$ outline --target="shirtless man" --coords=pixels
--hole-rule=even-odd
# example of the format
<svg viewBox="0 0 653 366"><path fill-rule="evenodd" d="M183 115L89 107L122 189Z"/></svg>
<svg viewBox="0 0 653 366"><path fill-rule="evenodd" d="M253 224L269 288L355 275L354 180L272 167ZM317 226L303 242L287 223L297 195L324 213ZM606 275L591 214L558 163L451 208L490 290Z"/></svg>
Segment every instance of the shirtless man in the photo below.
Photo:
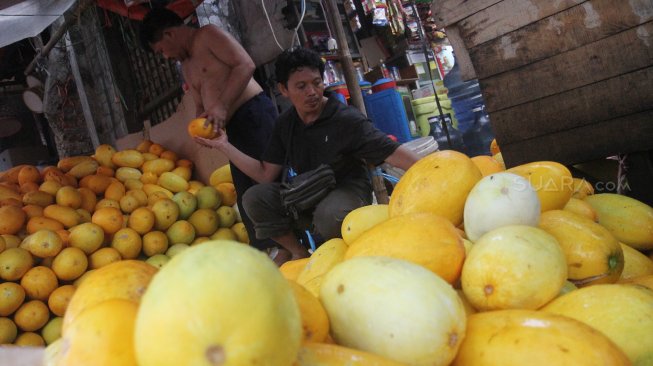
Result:
<svg viewBox="0 0 653 366"><path fill-rule="evenodd" d="M167 58L181 62L182 73L196 106L196 116L207 118L207 123L212 123L215 131L225 128L229 134L231 143L252 158L260 159L271 135L277 114L277 110L262 88L252 77L255 66L251 58L238 42L226 32L213 25L194 28L185 25L180 17L172 11L164 8L154 8L145 16L140 31L142 45ZM271 241L257 241L251 221L242 208L242 197L247 189L256 183L231 163L231 170L238 197L238 207L248 232L251 244L260 249L267 249L275 244Z"/></svg>

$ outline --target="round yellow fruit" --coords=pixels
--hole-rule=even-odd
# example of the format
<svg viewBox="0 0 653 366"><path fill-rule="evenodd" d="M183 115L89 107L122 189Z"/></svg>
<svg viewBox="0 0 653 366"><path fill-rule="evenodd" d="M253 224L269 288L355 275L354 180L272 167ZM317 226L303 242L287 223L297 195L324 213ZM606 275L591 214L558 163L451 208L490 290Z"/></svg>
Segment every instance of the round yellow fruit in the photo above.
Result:
<svg viewBox="0 0 653 366"><path fill-rule="evenodd" d="M250 241L248 231L247 233L247 229L244 224L245 223L240 222L236 222L230 229L234 232L236 236L238 241L245 244L249 244Z"/></svg>
<svg viewBox="0 0 653 366"><path fill-rule="evenodd" d="M146 233L143 237L143 252L146 256L150 257L157 254L162 254L166 252L169 246L168 241L166 234L160 231L153 231Z"/></svg>
<svg viewBox="0 0 653 366"><path fill-rule="evenodd" d="M152 278L157 271L157 269L146 263L141 261L131 260L125 260L105 266L92 272L78 287L67 308L64 317L63 332L65 333L67 328L83 310L106 300L113 299L125 299L138 303L143 295Z"/></svg>
<svg viewBox="0 0 653 366"><path fill-rule="evenodd" d="M54 317L43 327L41 331L41 335L45 343L49 345L61 337L61 329L63 321L63 317Z"/></svg>
<svg viewBox="0 0 653 366"><path fill-rule="evenodd" d="M463 154L452 150L445 150L433 153L421 159L416 163L405 173L397 184L390 198L389 209L389 217L395 217L409 213L428 212L447 218L456 226L462 223L464 206L467 196L475 184L482 178L482 174L470 158Z"/></svg>
<svg viewBox="0 0 653 366"><path fill-rule="evenodd" d="M35 331L43 327L47 322L49 318L49 312L48 308L43 301L37 300L32 300L21 305L14 315L14 321L21 331L31 332Z"/></svg>
<svg viewBox="0 0 653 366"><path fill-rule="evenodd" d="M21 306L25 298L25 292L22 286L18 284L11 282L0 283L0 316L9 316Z"/></svg>
<svg viewBox="0 0 653 366"><path fill-rule="evenodd" d="M209 184L212 186L217 186L218 184L226 182L233 183L233 181L231 173L230 164L226 164L214 170L211 174L209 178Z"/></svg>
<svg viewBox="0 0 653 366"><path fill-rule="evenodd" d="M119 252L122 259L133 259L137 258L141 251L142 247L142 241L141 237L138 232L133 229L129 228L124 228L116 232L112 238L111 247L115 249Z"/></svg>
<svg viewBox="0 0 653 366"><path fill-rule="evenodd" d="M13 343L17 336L18 332L17 326L10 318L0 317L0 345L9 344Z"/></svg>
<svg viewBox="0 0 653 366"><path fill-rule="evenodd" d="M144 235L151 231L154 225L155 221L155 217L153 212L149 209L145 207L139 207L132 212L129 217L128 222L128 227L136 231L139 235Z"/></svg>
<svg viewBox="0 0 653 366"><path fill-rule="evenodd" d="M537 309L557 296L567 277L567 265L564 254L554 237L535 227L520 225L501 227L489 232L476 241L463 267L461 281L464 293L474 308L482 311L508 309Z"/></svg>
<svg viewBox="0 0 653 366"><path fill-rule="evenodd" d="M168 242L173 245L178 244L189 244L193 241L195 237L196 231L193 225L189 222L185 220L179 220L174 223L167 229L166 234L168 238Z"/></svg>
<svg viewBox="0 0 653 366"><path fill-rule="evenodd" d="M563 315L580 321L603 333L622 349L634 365L650 365L653 360L653 331L653 290L642 286L611 284L601 284L580 288L556 299L540 310Z"/></svg>
<svg viewBox="0 0 653 366"><path fill-rule="evenodd" d="M6 281L15 281L20 280L23 275L33 266L33 259L31 254L26 250L22 248L9 248L0 253L0 278Z"/></svg>
<svg viewBox="0 0 653 366"><path fill-rule="evenodd" d="M221 220L218 214L215 210L206 208L204 209L199 209L192 213L188 219L188 222L192 225L197 236L209 236L213 234L218 228L220 226Z"/></svg>
<svg viewBox="0 0 653 366"><path fill-rule="evenodd" d="M222 205L227 206L232 206L236 204L237 198L237 193L234 184L228 182L224 182L218 184L215 188L220 194L222 198Z"/></svg>
<svg viewBox="0 0 653 366"><path fill-rule="evenodd" d="M37 231L25 238L21 244L21 247L29 251L33 255L40 258L54 257L62 250L63 242L60 236L53 231L45 229Z"/></svg>
<svg viewBox="0 0 653 366"><path fill-rule="evenodd" d="M23 275L20 284L25 290L27 297L31 299L46 301L50 295L58 286L58 281L56 275L50 268L43 266L38 266L32 268Z"/></svg>
<svg viewBox="0 0 653 366"><path fill-rule="evenodd" d="M79 314L75 321L71 323L63 337L63 344L61 358L59 362L62 365L119 365L123 366L137 365L134 353L134 329L138 308L138 304L128 300L120 299L111 299L88 308Z"/></svg>
<svg viewBox="0 0 653 366"><path fill-rule="evenodd" d="M97 269L118 261L122 259L119 251L112 247L104 247L91 254L89 257L89 269Z"/></svg>
<svg viewBox="0 0 653 366"><path fill-rule="evenodd" d="M453 366L515 366L532 365L536 366L567 365L589 366L602 365L625 366L630 364L625 354L609 339L598 331L582 323L566 317L539 311L515 309L477 313L469 316L467 331Z"/></svg>
<svg viewBox="0 0 653 366"><path fill-rule="evenodd" d="M299 310L293 296L292 290L275 265L266 255L257 250L236 242L209 242L190 248L168 262L154 278L142 300L137 319L135 334L136 357L140 366L160 366L188 364L254 365L290 365L296 360L301 338L301 322Z"/></svg>
<svg viewBox="0 0 653 366"><path fill-rule="evenodd" d="M48 306L52 312L54 314L60 317L63 317L73 295L75 291L75 286L71 285L63 285L53 291L50 295L48 299Z"/></svg>
<svg viewBox="0 0 653 366"><path fill-rule="evenodd" d="M69 238L70 246L82 250L85 254L89 255L101 247L105 237L102 227L94 223L83 223L71 229Z"/></svg>
<svg viewBox="0 0 653 366"><path fill-rule="evenodd" d="M18 336L14 342L15 346L28 347L41 347L45 346L45 342L43 338L39 334L32 332L23 332Z"/></svg>
<svg viewBox="0 0 653 366"><path fill-rule="evenodd" d="M389 359L413 365L448 365L454 358L465 335L466 317L463 304L453 288L441 278L425 268L403 260L379 256L354 258L340 263L327 273L320 291L320 300L327 312L331 327L331 334L337 344L380 355Z"/></svg>

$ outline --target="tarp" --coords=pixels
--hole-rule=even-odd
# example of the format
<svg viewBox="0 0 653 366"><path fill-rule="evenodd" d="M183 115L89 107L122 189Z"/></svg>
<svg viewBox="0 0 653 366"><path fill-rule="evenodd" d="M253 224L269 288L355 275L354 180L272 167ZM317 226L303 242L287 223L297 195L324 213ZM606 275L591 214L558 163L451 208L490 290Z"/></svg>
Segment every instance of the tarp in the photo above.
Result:
<svg viewBox="0 0 653 366"><path fill-rule="evenodd" d="M77 0L25 0L0 10L0 48L29 37L35 37L51 24L65 13Z"/></svg>

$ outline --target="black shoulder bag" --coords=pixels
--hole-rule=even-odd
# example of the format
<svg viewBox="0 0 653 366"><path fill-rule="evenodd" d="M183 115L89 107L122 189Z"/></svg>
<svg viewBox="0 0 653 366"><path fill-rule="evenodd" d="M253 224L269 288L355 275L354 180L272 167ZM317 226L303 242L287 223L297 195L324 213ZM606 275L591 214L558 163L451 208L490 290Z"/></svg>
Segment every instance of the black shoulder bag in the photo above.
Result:
<svg viewBox="0 0 653 366"><path fill-rule="evenodd" d="M289 178L290 162L290 152L292 144L292 136L295 122L291 123L285 160L285 167L282 178L280 194L283 206L287 211L297 221L301 212L314 208L336 185L335 175L331 166L327 164L322 164L314 169Z"/></svg>

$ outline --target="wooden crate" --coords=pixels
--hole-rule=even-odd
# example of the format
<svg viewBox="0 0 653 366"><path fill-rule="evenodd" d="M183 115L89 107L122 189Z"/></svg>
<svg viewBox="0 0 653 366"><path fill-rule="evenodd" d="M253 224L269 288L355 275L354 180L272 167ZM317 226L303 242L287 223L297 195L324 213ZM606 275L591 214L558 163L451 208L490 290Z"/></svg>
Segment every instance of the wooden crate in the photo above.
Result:
<svg viewBox="0 0 653 366"><path fill-rule="evenodd" d="M552 160L567 164L573 164L613 155L653 149L653 0L434 0L432 8L437 24L445 27L465 80L478 78L496 137L508 166L539 160Z"/></svg>

